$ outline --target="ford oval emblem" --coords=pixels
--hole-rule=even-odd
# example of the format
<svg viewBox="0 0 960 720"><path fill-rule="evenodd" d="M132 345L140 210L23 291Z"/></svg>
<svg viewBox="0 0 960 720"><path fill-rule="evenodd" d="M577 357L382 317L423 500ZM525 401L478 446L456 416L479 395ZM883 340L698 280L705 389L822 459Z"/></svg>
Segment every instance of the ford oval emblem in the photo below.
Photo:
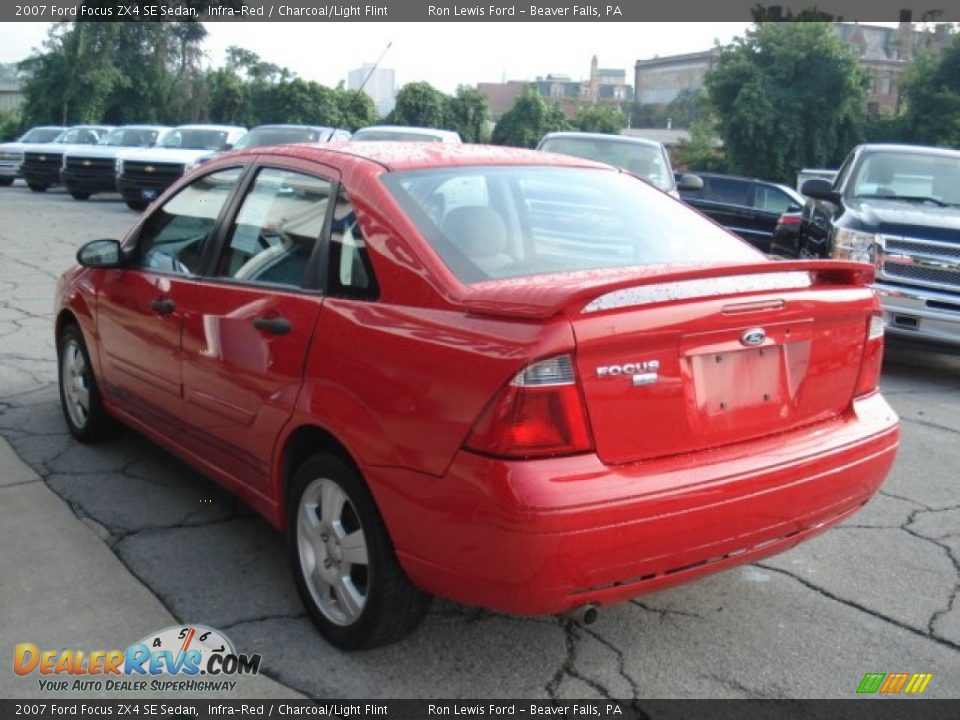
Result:
<svg viewBox="0 0 960 720"><path fill-rule="evenodd" d="M742 335L740 340L743 345L748 346L757 346L763 343L766 338L766 335L764 330L760 328L755 328L748 330Z"/></svg>

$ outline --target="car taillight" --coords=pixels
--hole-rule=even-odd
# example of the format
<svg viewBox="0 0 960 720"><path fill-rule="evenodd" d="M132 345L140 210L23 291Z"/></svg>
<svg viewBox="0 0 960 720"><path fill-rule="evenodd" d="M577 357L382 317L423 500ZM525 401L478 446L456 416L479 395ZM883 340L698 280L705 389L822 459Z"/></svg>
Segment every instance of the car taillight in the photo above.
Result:
<svg viewBox="0 0 960 720"><path fill-rule="evenodd" d="M882 313L875 313L869 318L867 326L867 334L860 371L854 395L859 396L873 392L878 387L882 365L884 342L884 321Z"/></svg>
<svg viewBox="0 0 960 720"><path fill-rule="evenodd" d="M465 443L465 448L482 454L519 459L574 454L593 450L593 442L571 356L561 355L534 363L518 373L493 399L480 415Z"/></svg>
<svg viewBox="0 0 960 720"><path fill-rule="evenodd" d="M797 226L801 225L802 221L801 216L797 215L781 215L778 220L778 225L785 226Z"/></svg>

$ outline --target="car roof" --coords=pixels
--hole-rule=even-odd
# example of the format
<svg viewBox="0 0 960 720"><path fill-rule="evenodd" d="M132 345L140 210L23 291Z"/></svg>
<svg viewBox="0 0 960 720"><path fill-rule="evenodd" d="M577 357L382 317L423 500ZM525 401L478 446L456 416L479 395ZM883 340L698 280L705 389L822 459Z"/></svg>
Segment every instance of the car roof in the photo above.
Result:
<svg viewBox="0 0 960 720"><path fill-rule="evenodd" d="M414 126L388 125L376 125L372 126L367 126L357 129L356 134L368 130L382 132L399 132L414 133L426 135L443 136L453 136L459 134L454 131L443 129Z"/></svg>
<svg viewBox="0 0 960 720"><path fill-rule="evenodd" d="M305 129L321 131L328 131L337 129L331 126L320 126L296 124L264 124L253 127L249 131L251 132L263 129Z"/></svg>
<svg viewBox="0 0 960 720"><path fill-rule="evenodd" d="M292 156L320 162L329 162L330 154L343 155L376 164L390 171L488 165L519 165L596 168L611 170L610 166L577 157L517 148L487 145L381 141L373 142L351 141L332 143L303 143L277 146L269 150L271 154ZM264 148L253 148L230 155L235 156L262 154Z"/></svg>
<svg viewBox="0 0 960 720"><path fill-rule="evenodd" d="M960 151L952 148L937 147L917 145L899 144L872 143L861 145L860 148L863 152L871 152L882 151L898 153L907 153L936 155L947 157L960 157Z"/></svg>
<svg viewBox="0 0 960 720"><path fill-rule="evenodd" d="M558 131L545 134L541 139L538 146L550 139L581 139L604 140L645 145L658 148L663 147L661 143L650 139L624 135L618 135L606 133L596 133L569 131Z"/></svg>
<svg viewBox="0 0 960 720"><path fill-rule="evenodd" d="M172 129L179 129L188 130L193 129L214 130L218 130L230 132L237 130L244 131L247 129L241 126L236 126L212 124L189 124L179 125Z"/></svg>

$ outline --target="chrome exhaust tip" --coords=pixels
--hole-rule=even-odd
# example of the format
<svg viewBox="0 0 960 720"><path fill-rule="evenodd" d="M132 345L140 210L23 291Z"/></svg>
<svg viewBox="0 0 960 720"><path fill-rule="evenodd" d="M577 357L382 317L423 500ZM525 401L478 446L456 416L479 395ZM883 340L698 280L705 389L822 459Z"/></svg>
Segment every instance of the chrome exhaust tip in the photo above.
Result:
<svg viewBox="0 0 960 720"><path fill-rule="evenodd" d="M588 603L571 609L562 614L562 617L582 625L587 626L593 624L598 619L599 613L598 606L592 603Z"/></svg>

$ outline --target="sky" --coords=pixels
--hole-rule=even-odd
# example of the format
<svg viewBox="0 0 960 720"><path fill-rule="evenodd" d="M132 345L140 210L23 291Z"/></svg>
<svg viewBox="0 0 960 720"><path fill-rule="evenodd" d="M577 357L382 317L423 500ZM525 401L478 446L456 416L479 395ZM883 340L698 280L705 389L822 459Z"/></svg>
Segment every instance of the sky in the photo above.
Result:
<svg viewBox="0 0 960 720"><path fill-rule="evenodd" d="M633 64L639 59L710 49L716 40L726 44L745 31L749 23L580 23L566 22L404 23L338 22L230 23L205 23L209 33L204 49L212 66L223 65L225 48L235 44L256 52L263 60L289 68L303 78L334 87L351 70L376 61L388 43L392 43L379 67L395 69L397 86L414 81L425 81L450 94L458 85L507 80L531 80L548 73L569 75L574 81L588 77L591 57L596 53L600 67L626 70L628 83L633 84ZM50 23L0 23L0 63L22 60L44 41Z"/></svg>

